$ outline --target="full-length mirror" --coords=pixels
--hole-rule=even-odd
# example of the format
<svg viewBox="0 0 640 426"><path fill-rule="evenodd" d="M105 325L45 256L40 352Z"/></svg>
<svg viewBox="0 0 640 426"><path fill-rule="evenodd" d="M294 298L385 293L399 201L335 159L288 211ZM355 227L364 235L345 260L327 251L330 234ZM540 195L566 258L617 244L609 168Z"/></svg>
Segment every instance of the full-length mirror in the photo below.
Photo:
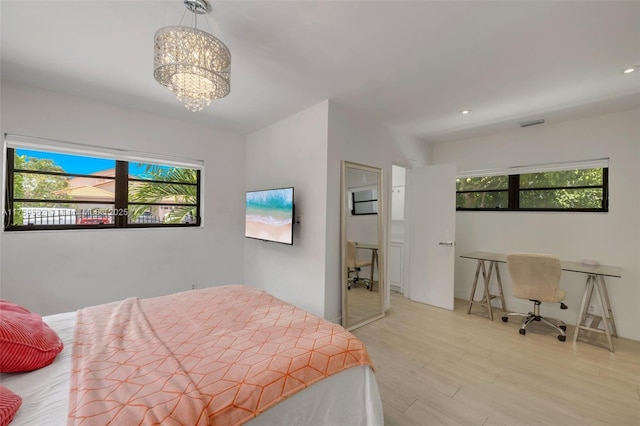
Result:
<svg viewBox="0 0 640 426"><path fill-rule="evenodd" d="M343 161L341 177L341 234L343 314L343 326L348 329L353 329L384 316L383 229L382 170L379 168Z"/></svg>

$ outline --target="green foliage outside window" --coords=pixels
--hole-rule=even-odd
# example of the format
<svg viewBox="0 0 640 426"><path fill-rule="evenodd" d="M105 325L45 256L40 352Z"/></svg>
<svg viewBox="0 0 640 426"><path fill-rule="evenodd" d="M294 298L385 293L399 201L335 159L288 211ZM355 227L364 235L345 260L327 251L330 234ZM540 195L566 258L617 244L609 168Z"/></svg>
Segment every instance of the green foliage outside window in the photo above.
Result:
<svg viewBox="0 0 640 426"><path fill-rule="evenodd" d="M607 211L607 175L608 169L604 168L583 169L532 173L508 176L504 175L462 178L456 179L456 203L457 209L488 210L494 209L511 210L568 210Z"/></svg>
<svg viewBox="0 0 640 426"><path fill-rule="evenodd" d="M42 199L47 198L63 199L67 198L63 190L67 188L69 184L67 177L43 174L21 173L16 173L14 180L14 198ZM24 170L43 171L64 173L64 170L49 159L43 159L31 157L24 155L15 155L14 169L19 170Z"/></svg>
<svg viewBox="0 0 640 426"><path fill-rule="evenodd" d="M13 199L55 199L64 200L69 198L64 190L69 187L68 177L43 174L27 173L23 173L15 172L13 189L14 193ZM26 155L15 155L14 160L14 170L27 170L64 173L64 170L53 161L49 159L31 157ZM14 208L14 223L22 224L23 218L23 211L21 208L27 205L23 203L15 203ZM52 202L35 202L27 204L30 208L43 207L56 207L58 203Z"/></svg>
<svg viewBox="0 0 640 426"><path fill-rule="evenodd" d="M603 183L603 168L596 168L594 169L584 169L535 173L524 174L520 175L520 188L572 187L602 185Z"/></svg>
<svg viewBox="0 0 640 426"><path fill-rule="evenodd" d="M508 186L509 180L508 176L501 176L490 176L465 178L456 180L456 202L457 208L508 209ZM471 191L469 192L460 192L462 191Z"/></svg>
<svg viewBox="0 0 640 426"><path fill-rule="evenodd" d="M539 188L563 188L557 189L544 189L521 191L520 198L520 208L585 209L597 209L602 207L603 197L603 168L588 169L525 174L520 176L520 189Z"/></svg>
<svg viewBox="0 0 640 426"><path fill-rule="evenodd" d="M129 205L129 213L135 222L144 212L149 211L149 205L144 203L170 203L175 204L164 219L164 223L184 223L196 217L197 193L197 170L183 168L162 166L150 163L146 168L146 173L140 177L150 182L143 182L137 181L129 186L129 203L136 203Z"/></svg>

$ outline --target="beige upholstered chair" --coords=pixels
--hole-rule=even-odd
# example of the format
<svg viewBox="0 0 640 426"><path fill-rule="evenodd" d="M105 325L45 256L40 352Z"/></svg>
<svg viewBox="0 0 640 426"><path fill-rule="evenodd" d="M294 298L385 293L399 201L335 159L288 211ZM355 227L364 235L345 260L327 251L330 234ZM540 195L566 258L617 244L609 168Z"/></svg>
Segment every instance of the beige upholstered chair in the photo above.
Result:
<svg viewBox="0 0 640 426"><path fill-rule="evenodd" d="M354 241L349 240L347 241L346 256L347 278L347 288L350 289L352 285L360 281L365 281L368 289L371 284L368 279L363 279L359 277L359 273L362 267L368 266L372 265L371 261L365 261L357 260L356 255L356 246Z"/></svg>
<svg viewBox="0 0 640 426"><path fill-rule="evenodd" d="M558 287L562 270L558 257L550 255L526 253L509 253L507 257L507 266L511 279L515 297L526 299L534 302L534 311L527 314L519 313L509 313L501 318L506 323L509 316L519 316L524 317L519 333L523 335L526 334L526 327L533 321L540 321L552 327L561 333L557 338L561 341L566 341L566 324L560 320L549 318L545 318L540 315L540 302L549 302L558 303L563 301L566 296L566 292ZM568 309L564 303L560 303L560 309Z"/></svg>

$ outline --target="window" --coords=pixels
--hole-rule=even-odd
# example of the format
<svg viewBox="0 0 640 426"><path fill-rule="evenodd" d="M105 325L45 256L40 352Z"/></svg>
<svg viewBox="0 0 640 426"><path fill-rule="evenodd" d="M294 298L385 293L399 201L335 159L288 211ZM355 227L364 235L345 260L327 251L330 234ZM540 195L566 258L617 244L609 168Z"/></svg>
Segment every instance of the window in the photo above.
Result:
<svg viewBox="0 0 640 426"><path fill-rule="evenodd" d="M7 137L7 185L5 193L4 230L28 230L94 228L173 227L197 226L201 224L200 205L200 192L201 166L192 168L174 164L170 161L142 161L114 153L114 158L108 158L106 150L97 150L95 156L83 154L92 152L88 148L69 150L71 144L51 143L52 148L31 143L19 143L21 137ZM82 156L68 151L82 151Z"/></svg>
<svg viewBox="0 0 640 426"><path fill-rule="evenodd" d="M456 210L530 211L608 212L608 161L592 160L587 162L569 163L563 165L535 166L507 169L505 174L489 173L483 176L459 176L456 180ZM544 171L532 171L539 167ZM589 167L595 165L602 165L602 167ZM521 173L510 173L515 170Z"/></svg>
<svg viewBox="0 0 640 426"><path fill-rule="evenodd" d="M377 214L377 186L372 186L363 188L350 190L351 194L351 211L352 215L364 215Z"/></svg>
<svg viewBox="0 0 640 426"><path fill-rule="evenodd" d="M509 176L485 176L479 177L460 178L456 179L456 205L457 209L507 209L509 204L509 186Z"/></svg>

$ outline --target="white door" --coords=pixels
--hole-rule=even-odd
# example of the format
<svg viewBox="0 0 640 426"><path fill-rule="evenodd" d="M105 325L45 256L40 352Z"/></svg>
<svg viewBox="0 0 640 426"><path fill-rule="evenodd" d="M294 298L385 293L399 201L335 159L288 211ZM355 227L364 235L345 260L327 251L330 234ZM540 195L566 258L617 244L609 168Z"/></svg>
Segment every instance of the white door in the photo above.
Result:
<svg viewBox="0 0 640 426"><path fill-rule="evenodd" d="M456 190L455 185L456 167L453 163L411 169L411 183L409 205L408 243L409 269L409 299L452 310L454 303L455 217L455 208Z"/></svg>

